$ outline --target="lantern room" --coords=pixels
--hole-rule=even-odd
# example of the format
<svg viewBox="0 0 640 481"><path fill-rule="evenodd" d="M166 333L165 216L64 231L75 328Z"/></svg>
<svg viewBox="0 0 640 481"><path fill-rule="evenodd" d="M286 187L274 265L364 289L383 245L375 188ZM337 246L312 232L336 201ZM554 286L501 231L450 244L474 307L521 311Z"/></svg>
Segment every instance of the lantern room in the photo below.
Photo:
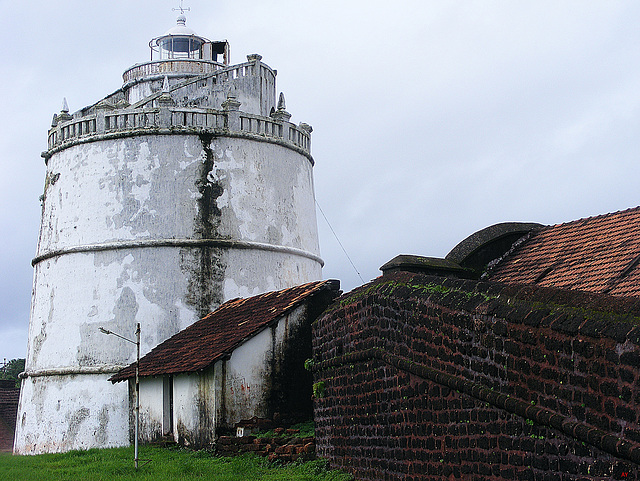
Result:
<svg viewBox="0 0 640 481"><path fill-rule="evenodd" d="M177 17L177 24L163 35L152 39L149 43L151 54L151 61L162 60L181 60L188 59L213 61L227 66L229 62L229 44L225 41L213 42L196 34L193 30L186 26L186 17L182 14Z"/></svg>

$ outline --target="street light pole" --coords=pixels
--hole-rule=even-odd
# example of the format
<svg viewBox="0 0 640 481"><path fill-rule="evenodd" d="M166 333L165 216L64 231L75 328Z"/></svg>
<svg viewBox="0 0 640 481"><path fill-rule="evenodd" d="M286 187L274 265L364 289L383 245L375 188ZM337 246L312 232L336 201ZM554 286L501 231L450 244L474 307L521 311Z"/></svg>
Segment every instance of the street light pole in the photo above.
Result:
<svg viewBox="0 0 640 481"><path fill-rule="evenodd" d="M135 469L138 470L138 463L139 459L138 455L139 433L139 412L140 408L139 381L139 371L140 349L140 323L137 323L136 334L136 345L137 349L136 362L136 374L135 387L136 395L135 428L135 436L134 459Z"/></svg>
<svg viewBox="0 0 640 481"><path fill-rule="evenodd" d="M134 455L134 461L135 469L138 470L139 460L138 454L139 438L139 407L140 409L139 400L139 372L140 350L140 323L137 323L136 332L136 340L134 341L114 332L108 330L102 327L99 327L99 331L108 335L113 335L119 338L136 345L136 368L135 391L136 402L135 409L135 432Z"/></svg>

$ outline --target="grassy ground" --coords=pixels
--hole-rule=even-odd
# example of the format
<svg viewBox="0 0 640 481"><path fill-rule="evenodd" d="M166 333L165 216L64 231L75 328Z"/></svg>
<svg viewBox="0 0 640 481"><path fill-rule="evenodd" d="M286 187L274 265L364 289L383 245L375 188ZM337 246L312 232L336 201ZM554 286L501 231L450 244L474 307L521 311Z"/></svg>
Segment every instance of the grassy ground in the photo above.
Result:
<svg viewBox="0 0 640 481"><path fill-rule="evenodd" d="M354 479L349 475L340 472L327 470L325 462L321 460L298 464L280 466L269 463L263 458L251 455L229 458L217 457L205 452L142 446L139 454L140 466L137 472L134 467L132 448L77 451L68 453L32 456L14 456L0 452L0 471L2 479L16 481L107 481L138 480L159 481L178 480L182 481L212 479L219 481L275 480L308 481L346 481ZM151 461L142 465L147 460Z"/></svg>

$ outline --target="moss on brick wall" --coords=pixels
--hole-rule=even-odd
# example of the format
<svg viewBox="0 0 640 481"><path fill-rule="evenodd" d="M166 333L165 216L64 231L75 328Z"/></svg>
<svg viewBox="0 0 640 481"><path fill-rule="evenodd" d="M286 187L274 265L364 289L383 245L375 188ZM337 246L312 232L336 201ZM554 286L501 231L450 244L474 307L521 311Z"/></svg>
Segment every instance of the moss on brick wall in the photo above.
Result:
<svg viewBox="0 0 640 481"><path fill-rule="evenodd" d="M387 479L560 479L635 479L639 479L640 447L639 409L640 403L640 314L635 300L547 289L509 287L497 284L398 273L383 277L344 295L314 324L314 354L316 382L325 383L324 396L315 400L318 453L363 479L379 479L383 471Z"/></svg>

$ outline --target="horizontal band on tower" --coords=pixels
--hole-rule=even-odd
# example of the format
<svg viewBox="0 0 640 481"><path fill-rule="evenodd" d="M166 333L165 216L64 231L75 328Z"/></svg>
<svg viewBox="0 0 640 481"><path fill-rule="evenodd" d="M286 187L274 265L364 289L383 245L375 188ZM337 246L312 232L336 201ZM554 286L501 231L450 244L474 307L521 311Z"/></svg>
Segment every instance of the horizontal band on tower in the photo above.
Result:
<svg viewBox="0 0 640 481"><path fill-rule="evenodd" d="M109 366L74 366L37 370L31 370L25 371L19 374L20 379L39 377L60 376L96 374L112 374L117 372L127 366L119 365L113 365Z"/></svg>
<svg viewBox="0 0 640 481"><path fill-rule="evenodd" d="M324 262L319 256L298 248L255 242L224 239L149 239L143 240L119 241L104 243L75 246L62 249L53 250L37 256L31 262L33 266L44 260L68 254L97 252L124 249L168 247L185 247L189 248L214 247L233 249L251 249L275 252L294 255L307 258L316 262L324 267Z"/></svg>

